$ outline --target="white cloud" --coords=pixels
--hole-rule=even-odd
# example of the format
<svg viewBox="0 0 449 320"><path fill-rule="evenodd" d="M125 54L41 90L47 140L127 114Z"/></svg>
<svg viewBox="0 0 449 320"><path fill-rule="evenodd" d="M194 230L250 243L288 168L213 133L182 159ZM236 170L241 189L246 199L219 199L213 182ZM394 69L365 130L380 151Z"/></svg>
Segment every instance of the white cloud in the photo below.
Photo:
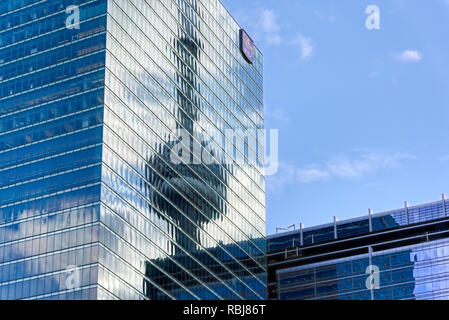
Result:
<svg viewBox="0 0 449 320"><path fill-rule="evenodd" d="M314 13L315 17L316 17L321 20L326 20L331 23L335 22L336 20L336 16L332 15L323 14L321 11L317 10L315 10Z"/></svg>
<svg viewBox="0 0 449 320"><path fill-rule="evenodd" d="M271 33L277 32L281 29L277 22L277 17L274 11L267 9L263 9L261 13L261 23L264 31L269 32L273 32Z"/></svg>
<svg viewBox="0 0 449 320"><path fill-rule="evenodd" d="M296 180L300 183L308 183L325 180L329 178L330 174L326 170L322 170L322 168L310 166L309 168L299 168L295 170L295 176Z"/></svg>
<svg viewBox="0 0 449 320"><path fill-rule="evenodd" d="M291 164L280 163L279 167L279 171L277 175L267 178L268 184L268 188L273 191L280 190L288 184L304 184L322 182L328 181L332 179L360 179L364 177L372 175L380 171L400 167L403 162L416 159L414 156L406 153L386 154L380 153L363 153L352 159L347 155L343 156L337 156L322 164L312 164L301 168Z"/></svg>
<svg viewBox="0 0 449 320"><path fill-rule="evenodd" d="M401 153L390 155L375 153L368 153L362 155L359 159L351 160L346 157L337 157L328 162L325 169L330 172L331 176L343 178L359 178L364 176L373 174L380 169L385 169L399 166L400 162L406 160L412 160L416 157L403 153Z"/></svg>
<svg viewBox="0 0 449 320"><path fill-rule="evenodd" d="M282 40L283 39L279 36L281 35L275 34L277 35L267 35L265 39L266 43L272 45L277 45L281 44Z"/></svg>
<svg viewBox="0 0 449 320"><path fill-rule="evenodd" d="M301 59L304 60L308 59L312 56L314 48L311 38L303 37L302 35L298 35L291 43L291 45L298 45L301 51Z"/></svg>
<svg viewBox="0 0 449 320"><path fill-rule="evenodd" d="M275 46L281 45L283 42L287 45L299 47L301 56L301 60L305 60L311 57L314 50L314 46L311 39L300 35L294 36L287 31L285 26L284 26L278 22L279 18L278 14L273 9L261 8L258 10L243 10L236 14L238 20L246 26L247 30L253 39L255 39L256 43L262 43L266 45ZM328 19L333 20L333 17L328 17Z"/></svg>
<svg viewBox="0 0 449 320"><path fill-rule="evenodd" d="M279 122L286 123L290 122L290 118L285 112L282 108L276 108L272 110L267 106L266 105L265 113L265 117L268 119L273 120Z"/></svg>
<svg viewBox="0 0 449 320"><path fill-rule="evenodd" d="M268 45L277 45L281 44L282 40L281 34L282 26L278 22L278 15L272 10L266 8L262 8L255 10L252 8L251 10L245 9L241 10L240 12L236 13L237 20L241 22L245 27L246 31L250 33L251 37L258 42L262 42Z"/></svg>
<svg viewBox="0 0 449 320"><path fill-rule="evenodd" d="M262 9L260 15L259 24L264 33L265 37L265 41L269 44L278 45L281 43L282 39L279 33L281 27L277 21L277 16L274 11L267 9Z"/></svg>
<svg viewBox="0 0 449 320"><path fill-rule="evenodd" d="M398 59L403 62L417 62L421 61L422 57L422 55L419 51L415 50L405 50L405 51L398 55L397 56Z"/></svg>

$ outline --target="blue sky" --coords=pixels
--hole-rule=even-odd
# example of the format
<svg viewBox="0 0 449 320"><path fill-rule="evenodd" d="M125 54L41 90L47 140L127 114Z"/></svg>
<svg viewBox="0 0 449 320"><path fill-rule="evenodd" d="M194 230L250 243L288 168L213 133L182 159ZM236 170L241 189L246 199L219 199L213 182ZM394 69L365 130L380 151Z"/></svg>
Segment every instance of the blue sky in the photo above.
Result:
<svg viewBox="0 0 449 320"><path fill-rule="evenodd" d="M341 220L365 215L371 207L375 212L402 207L406 199L411 205L440 199L442 192L449 193L449 43L447 35L449 30L449 0L318 0L222 0L227 9L248 32L264 54L264 84L266 128L279 128L280 169L277 175L267 178L267 233L274 233L276 227L285 227L302 221L306 227L331 222L335 214ZM380 10L380 30L368 30L364 24L368 16L364 11L368 5L377 5Z"/></svg>

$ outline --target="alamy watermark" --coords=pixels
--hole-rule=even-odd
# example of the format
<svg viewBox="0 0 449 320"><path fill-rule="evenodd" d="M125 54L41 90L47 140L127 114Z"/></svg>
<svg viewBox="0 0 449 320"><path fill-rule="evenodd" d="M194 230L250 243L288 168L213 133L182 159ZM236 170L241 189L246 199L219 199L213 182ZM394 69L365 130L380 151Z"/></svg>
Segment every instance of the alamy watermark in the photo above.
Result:
<svg viewBox="0 0 449 320"><path fill-rule="evenodd" d="M369 5L366 9L365 11L368 16L366 19L365 25L368 30L380 30L380 9L378 6L374 5Z"/></svg>
<svg viewBox="0 0 449 320"><path fill-rule="evenodd" d="M65 286L67 290L72 290L79 289L81 284L80 279L81 281L80 270L77 266L68 266L66 269L66 277Z"/></svg>
<svg viewBox="0 0 449 320"><path fill-rule="evenodd" d="M369 265L366 269L366 274L370 276L366 279L366 288L369 290L376 290L380 289L380 270L378 266L373 265Z"/></svg>
<svg viewBox="0 0 449 320"><path fill-rule="evenodd" d="M203 164L207 166L218 164L225 165L234 165L236 164L240 166L251 165L262 169L265 176L275 175L279 167L278 155L279 157L279 134L277 129L265 130L252 129L246 130L239 130L227 129L222 137L213 140L205 141L200 134L193 134L187 130L182 129L178 131L178 139L172 143L172 147L170 151L170 160L172 164L177 165L183 164L188 165L192 165ZM265 146L269 145L269 152L267 155ZM220 144L216 143L220 140Z"/></svg>
<svg viewBox="0 0 449 320"><path fill-rule="evenodd" d="M66 19L66 28L71 30L74 29L79 30L80 28L80 10L78 6L74 5L66 7L66 14L68 15Z"/></svg>

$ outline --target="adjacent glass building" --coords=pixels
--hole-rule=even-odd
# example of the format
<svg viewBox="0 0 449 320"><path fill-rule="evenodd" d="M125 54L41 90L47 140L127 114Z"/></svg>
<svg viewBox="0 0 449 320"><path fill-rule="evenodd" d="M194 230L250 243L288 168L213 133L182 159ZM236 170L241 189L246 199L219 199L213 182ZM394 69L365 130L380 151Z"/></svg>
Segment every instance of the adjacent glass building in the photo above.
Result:
<svg viewBox="0 0 449 320"><path fill-rule="evenodd" d="M295 300L449 300L449 202L443 196L443 200L432 203L390 211L341 222L289 232L268 237L268 299Z"/></svg>
<svg viewBox="0 0 449 320"><path fill-rule="evenodd" d="M218 0L10 0L0 2L0 299L265 299L266 292L265 185L263 174L263 158L258 158L265 139L254 130L263 128L263 97L262 56L256 47L249 47L252 57L245 56L241 46L242 30ZM207 150L214 161L173 162L173 148L180 144L190 149L196 144ZM248 143L243 130L254 133L255 147ZM231 142L224 132L230 128L237 131ZM222 160L243 157L244 162ZM188 139L180 138L187 131Z"/></svg>

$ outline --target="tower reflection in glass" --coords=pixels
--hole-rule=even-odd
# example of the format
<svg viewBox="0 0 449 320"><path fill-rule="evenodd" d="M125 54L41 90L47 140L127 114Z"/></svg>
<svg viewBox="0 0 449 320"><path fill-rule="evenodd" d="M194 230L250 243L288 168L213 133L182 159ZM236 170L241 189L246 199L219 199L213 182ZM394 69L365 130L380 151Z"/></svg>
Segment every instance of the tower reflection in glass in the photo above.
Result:
<svg viewBox="0 0 449 320"><path fill-rule="evenodd" d="M0 290L2 299L264 299L266 294L264 178L262 174L263 159L243 164L223 162L226 129L263 129L262 56L256 48L252 65L240 53L240 29L221 4L211 0L165 1L136 0L80 1L73 0L42 2L21 0L0 7L0 12L10 24L1 25L0 62L1 79L0 124L3 133L0 137L0 194ZM171 149L178 143L181 132L188 132L192 139L180 143L208 147L217 161L213 164L172 163ZM80 6L80 30L64 28L68 5ZM243 149L235 151L247 157L258 152L245 143ZM257 137L256 149L263 150L263 142ZM40 20L25 20L34 13ZM27 61L39 61L29 69ZM74 269L80 281L73 281ZM48 30L49 20L56 22Z"/></svg>

